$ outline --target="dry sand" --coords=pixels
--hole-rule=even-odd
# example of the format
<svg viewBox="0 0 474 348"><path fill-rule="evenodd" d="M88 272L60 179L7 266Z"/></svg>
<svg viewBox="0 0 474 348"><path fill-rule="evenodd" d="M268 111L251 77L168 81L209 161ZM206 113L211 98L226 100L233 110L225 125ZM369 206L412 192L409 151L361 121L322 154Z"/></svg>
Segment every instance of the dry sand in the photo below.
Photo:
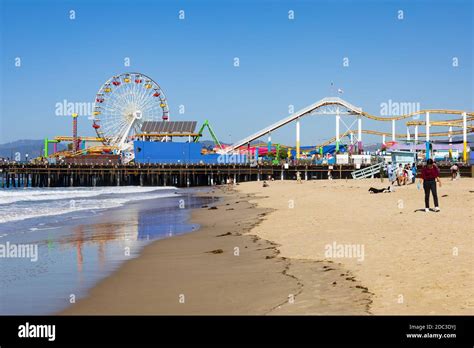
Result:
<svg viewBox="0 0 474 348"><path fill-rule="evenodd" d="M348 269L363 286L373 295L369 313L378 314L474 314L474 191L474 178L463 178L453 182L444 178L442 187L438 189L441 213L414 211L424 207L423 190L414 185L395 187L396 193L369 194L368 189L372 186L379 188L388 186L387 179L382 183L380 179L324 181L271 181L269 187L263 188L261 182L241 183L236 189L243 194L255 194L261 198L254 201L260 207L275 210L251 231L264 239L278 244L281 256L294 260L332 260L340 268ZM326 247L333 244L364 246L364 259L360 260L347 253L341 257L327 257ZM306 300L312 300L310 295Z"/></svg>
<svg viewBox="0 0 474 348"><path fill-rule="evenodd" d="M223 197L216 209L202 208L192 213L192 220L202 225L198 231L154 242L145 248L138 258L128 261L113 274L99 283L86 297L59 314L254 314L368 314L371 295L347 270L331 262L282 259L278 254L277 245L254 236L249 231L271 211L249 203L250 194L237 194L222 188L213 193Z"/></svg>

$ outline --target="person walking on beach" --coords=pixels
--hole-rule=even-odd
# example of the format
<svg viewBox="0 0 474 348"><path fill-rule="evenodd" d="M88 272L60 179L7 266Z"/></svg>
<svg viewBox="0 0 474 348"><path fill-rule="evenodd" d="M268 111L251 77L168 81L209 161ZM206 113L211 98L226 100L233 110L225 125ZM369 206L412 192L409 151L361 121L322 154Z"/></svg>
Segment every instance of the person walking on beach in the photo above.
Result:
<svg viewBox="0 0 474 348"><path fill-rule="evenodd" d="M411 168L412 174L412 182L414 185L415 181L417 174L417 170L416 163L413 163Z"/></svg>
<svg viewBox="0 0 474 348"><path fill-rule="evenodd" d="M331 180L333 179L332 174L333 167L331 166L329 166L328 169L328 179Z"/></svg>
<svg viewBox="0 0 474 348"><path fill-rule="evenodd" d="M394 170L394 168L391 162L389 162L387 168L387 173L389 180L391 183L391 185L393 185L395 181Z"/></svg>
<svg viewBox="0 0 474 348"><path fill-rule="evenodd" d="M436 212L440 211L438 200L436 182L438 182L441 188L441 182L439 178L439 170L434 163L432 159L428 159L426 166L423 167L421 174L421 180L420 180L423 184L424 191L425 197L425 212L429 212L429 204L430 192L432 193Z"/></svg>
<svg viewBox="0 0 474 348"><path fill-rule="evenodd" d="M456 180L457 176L458 176L458 172L459 168L455 162L451 167L450 169L451 173L451 180Z"/></svg>
<svg viewBox="0 0 474 348"><path fill-rule="evenodd" d="M299 172L298 170L296 174L297 182L301 184L302 182L300 170Z"/></svg>

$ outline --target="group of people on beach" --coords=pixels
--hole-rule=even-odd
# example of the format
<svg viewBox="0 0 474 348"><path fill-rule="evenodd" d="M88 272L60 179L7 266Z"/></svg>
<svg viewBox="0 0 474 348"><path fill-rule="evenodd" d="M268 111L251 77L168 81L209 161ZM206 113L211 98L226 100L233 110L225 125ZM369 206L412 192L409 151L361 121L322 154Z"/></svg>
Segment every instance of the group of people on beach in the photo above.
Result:
<svg viewBox="0 0 474 348"><path fill-rule="evenodd" d="M415 163L411 164L413 165L407 164L403 165L399 163L398 167L391 164L390 162L387 167L387 171L389 179L392 185L397 181L398 186L405 185L410 183L414 183L417 175L417 168Z"/></svg>

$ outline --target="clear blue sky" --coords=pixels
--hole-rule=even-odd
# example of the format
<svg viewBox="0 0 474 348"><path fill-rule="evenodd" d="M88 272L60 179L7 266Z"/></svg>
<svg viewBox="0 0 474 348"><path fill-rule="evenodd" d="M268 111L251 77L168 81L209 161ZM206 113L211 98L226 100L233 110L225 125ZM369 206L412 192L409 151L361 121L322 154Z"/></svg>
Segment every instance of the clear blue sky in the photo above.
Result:
<svg viewBox="0 0 474 348"><path fill-rule="evenodd" d="M167 95L173 120L209 120L222 141L237 140L288 115L288 105L293 104L297 110L331 94L330 83L344 90L343 98L369 112L380 114L380 104L391 100L397 102L419 102L422 108L451 108L473 110L473 2L469 0L345 1L263 1L237 0L126 1L84 0L78 1L1 0L1 74L0 143L21 139L35 139L71 134L70 118L55 116L55 104L65 99L72 102L93 102L97 90L110 76L127 71L139 71L150 76L160 84ZM302 145L314 144L334 135L334 117L314 118L302 120ZM274 141L294 144L294 126L274 134ZM84 117L79 122L79 134L94 135L88 119ZM390 131L390 124L364 121L364 128ZM185 10L186 20L178 20L178 10ZM124 67L124 57L131 57L131 68ZM240 57L240 68L233 67L233 57ZM76 10L76 20L69 20L69 10ZM295 10L295 20L288 20L288 10ZM178 114L179 104L185 105L186 114ZM398 10L404 10L404 20L398 20ZM21 57L21 67L15 67L15 57ZM343 67L343 57L349 57L349 67ZM459 67L452 67L453 56L458 58ZM405 132L405 126L401 122L397 126L399 132Z"/></svg>

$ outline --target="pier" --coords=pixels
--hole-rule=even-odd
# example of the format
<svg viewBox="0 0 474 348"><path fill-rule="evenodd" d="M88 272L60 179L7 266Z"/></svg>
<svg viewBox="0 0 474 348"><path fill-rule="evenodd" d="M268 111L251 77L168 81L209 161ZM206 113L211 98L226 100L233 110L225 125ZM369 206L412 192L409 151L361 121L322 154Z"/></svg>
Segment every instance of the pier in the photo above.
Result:
<svg viewBox="0 0 474 348"><path fill-rule="evenodd" d="M230 165L184 164L175 165L171 164L100 165L88 165L70 164L64 165L2 164L0 168L0 188L38 187L66 187L123 186L169 186L184 187L207 186L226 184L229 179L236 183L240 182L266 180L296 180L298 171L302 180L314 180L327 179L329 169L328 165L263 165L253 166L241 164ZM334 165L331 174L333 179L352 179L351 172L357 169L353 165ZM473 177L473 166L460 166L461 177ZM450 166L439 166L441 177L450 177ZM419 166L418 171L422 170Z"/></svg>

